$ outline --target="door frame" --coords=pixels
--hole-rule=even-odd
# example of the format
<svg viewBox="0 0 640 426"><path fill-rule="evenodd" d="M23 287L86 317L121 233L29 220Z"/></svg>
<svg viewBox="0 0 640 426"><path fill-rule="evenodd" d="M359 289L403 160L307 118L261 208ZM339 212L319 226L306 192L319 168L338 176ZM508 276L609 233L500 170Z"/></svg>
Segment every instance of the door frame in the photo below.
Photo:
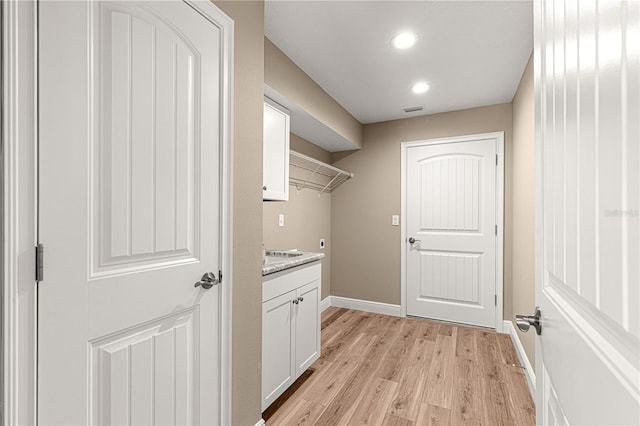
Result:
<svg viewBox="0 0 640 426"><path fill-rule="evenodd" d="M1 350L0 389L2 406L0 424L37 424L37 286L35 282L35 247L37 243L37 196L38 92L37 69L38 8L37 1L3 1L0 6L2 42L1 65L1 106L2 134L0 154L1 196L1 244L0 271L4 285L0 288L1 318ZM220 416L222 424L230 424L232 408L232 295L233 275L232 240L233 218L232 181L234 21L209 0L184 0L218 28L221 32L221 126L220 168L221 172L220 203L221 269L225 275L220 290L220 347L221 353L220 390Z"/></svg>
<svg viewBox="0 0 640 426"><path fill-rule="evenodd" d="M400 242L401 250L401 316L407 317L407 246L406 242L408 237L406 228L407 216L407 155L408 148L473 141L480 139L495 139L498 159L496 178L496 221L498 228L496 243L496 292L497 298L495 320L495 328L497 332L503 333L504 285L503 276L504 272L504 163L504 131L484 133L469 135L401 142L401 238Z"/></svg>

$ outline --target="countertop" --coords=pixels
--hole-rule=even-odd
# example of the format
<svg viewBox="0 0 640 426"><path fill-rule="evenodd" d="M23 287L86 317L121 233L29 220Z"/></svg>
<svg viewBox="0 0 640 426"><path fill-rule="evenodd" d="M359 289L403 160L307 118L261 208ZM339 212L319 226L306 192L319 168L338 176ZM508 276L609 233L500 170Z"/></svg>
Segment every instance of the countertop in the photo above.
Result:
<svg viewBox="0 0 640 426"><path fill-rule="evenodd" d="M266 250L266 263L263 263L262 274L263 276L320 260L325 257L324 253L305 252L293 250Z"/></svg>

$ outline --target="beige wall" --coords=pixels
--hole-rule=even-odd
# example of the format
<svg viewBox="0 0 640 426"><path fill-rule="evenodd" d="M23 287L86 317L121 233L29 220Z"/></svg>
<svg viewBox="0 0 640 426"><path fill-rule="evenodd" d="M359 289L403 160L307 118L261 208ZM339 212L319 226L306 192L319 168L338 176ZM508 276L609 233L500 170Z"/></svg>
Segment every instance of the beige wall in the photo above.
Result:
<svg viewBox="0 0 640 426"><path fill-rule="evenodd" d="M312 116L343 137L361 148L363 139L362 125L336 101L330 96L289 58L266 37L264 41L265 57L265 83L270 87L293 102Z"/></svg>
<svg viewBox="0 0 640 426"><path fill-rule="evenodd" d="M261 284L262 202L261 198L262 176L263 88L264 80L263 65L264 7L263 2L247 1L214 1L218 6L235 21L234 56L234 108L233 151L234 165L233 186L233 292L232 371L233 391L232 424L237 425L255 425L261 417Z"/></svg>
<svg viewBox="0 0 640 426"><path fill-rule="evenodd" d="M341 296L400 305L400 226L391 226L391 214L400 214L401 165L400 160L400 142L499 131L505 131L505 232L504 255L504 318L511 318L512 287L511 282L511 213L512 191L510 178L512 166L512 126L511 103L498 105L365 125L363 149L339 156L334 155L335 165L345 170L355 173L355 177L347 182L332 194L332 261L331 294Z"/></svg>
<svg viewBox="0 0 640 426"><path fill-rule="evenodd" d="M326 298L330 293L331 257L331 194L325 194L319 195L318 191L307 189L297 190L295 186L289 186L289 200L285 202L268 201L263 203L263 241L266 249L289 249L296 248L303 251L322 252L325 256L322 261L322 276L321 299ZM330 161L330 153L298 136L291 133L290 148L295 151L327 163ZM281 213L285 215L285 224L283 228L278 227L278 215ZM320 237L325 239L326 247L323 251L319 247Z"/></svg>
<svg viewBox="0 0 640 426"><path fill-rule="evenodd" d="M512 274L513 286L513 313L530 314L534 312L535 306L535 197L535 156L533 55L528 63L513 101L513 240ZM533 367L535 368L535 332L522 333L518 329L518 336Z"/></svg>
<svg viewBox="0 0 640 426"><path fill-rule="evenodd" d="M290 149L297 152L316 159L329 164L331 160L331 153L320 147L299 136L295 134L291 133L290 136Z"/></svg>

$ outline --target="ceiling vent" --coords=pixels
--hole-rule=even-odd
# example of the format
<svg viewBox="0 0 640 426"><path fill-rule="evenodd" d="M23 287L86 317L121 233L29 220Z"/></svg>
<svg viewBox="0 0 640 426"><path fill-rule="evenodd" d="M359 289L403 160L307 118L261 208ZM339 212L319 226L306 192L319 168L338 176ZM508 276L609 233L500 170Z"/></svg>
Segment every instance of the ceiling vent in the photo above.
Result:
<svg viewBox="0 0 640 426"><path fill-rule="evenodd" d="M403 108L402 111L405 113L410 113L414 112L421 111L424 109L424 106L420 105L419 106L415 106Z"/></svg>

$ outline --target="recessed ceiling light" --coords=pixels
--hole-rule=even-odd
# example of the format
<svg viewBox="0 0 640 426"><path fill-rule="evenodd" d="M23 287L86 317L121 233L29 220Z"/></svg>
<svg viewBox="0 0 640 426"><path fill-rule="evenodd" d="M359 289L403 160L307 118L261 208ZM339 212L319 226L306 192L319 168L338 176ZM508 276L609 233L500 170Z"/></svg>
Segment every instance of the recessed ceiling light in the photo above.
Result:
<svg viewBox="0 0 640 426"><path fill-rule="evenodd" d="M425 93L425 92L429 90L430 87L429 84L428 84L424 82L418 82L412 87L412 91L417 94Z"/></svg>
<svg viewBox="0 0 640 426"><path fill-rule="evenodd" d="M417 40L417 36L413 33L409 32L404 32L397 35L393 38L391 42L394 47L398 49L405 49L410 47L414 45Z"/></svg>

